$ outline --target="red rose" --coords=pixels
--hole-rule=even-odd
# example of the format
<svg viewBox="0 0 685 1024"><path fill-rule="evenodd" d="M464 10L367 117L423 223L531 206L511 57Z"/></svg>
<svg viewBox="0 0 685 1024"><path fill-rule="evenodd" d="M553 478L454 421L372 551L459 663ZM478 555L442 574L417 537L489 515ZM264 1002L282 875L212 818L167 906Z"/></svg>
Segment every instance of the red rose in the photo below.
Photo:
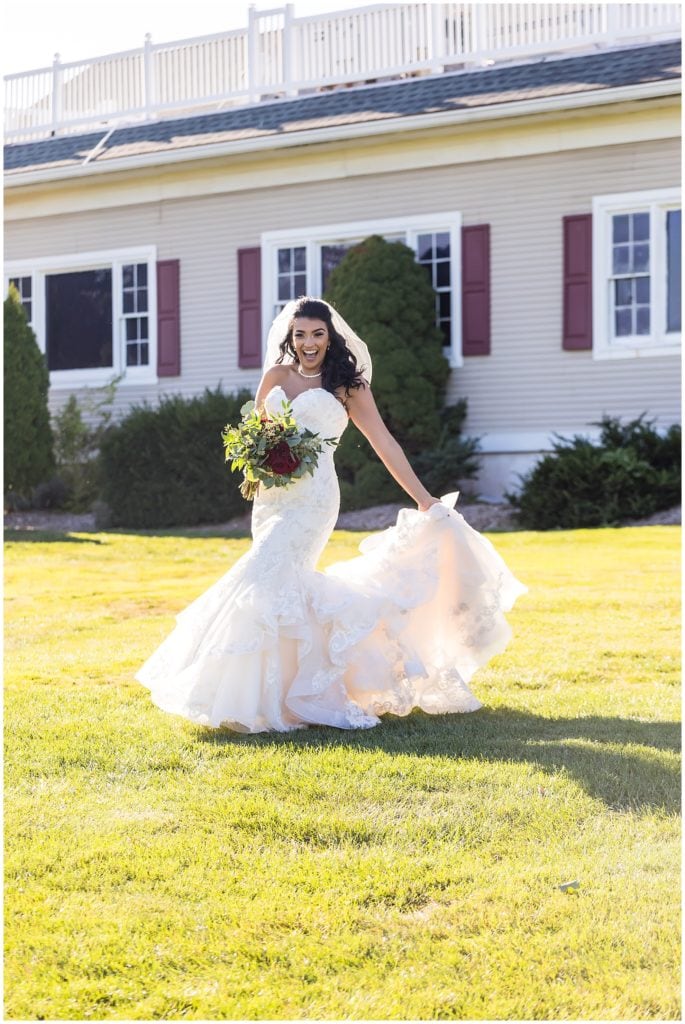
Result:
<svg viewBox="0 0 685 1024"><path fill-rule="evenodd" d="M294 471L299 465L300 461L292 452L286 441L282 441L269 450L265 458L265 462L276 475L288 475Z"/></svg>

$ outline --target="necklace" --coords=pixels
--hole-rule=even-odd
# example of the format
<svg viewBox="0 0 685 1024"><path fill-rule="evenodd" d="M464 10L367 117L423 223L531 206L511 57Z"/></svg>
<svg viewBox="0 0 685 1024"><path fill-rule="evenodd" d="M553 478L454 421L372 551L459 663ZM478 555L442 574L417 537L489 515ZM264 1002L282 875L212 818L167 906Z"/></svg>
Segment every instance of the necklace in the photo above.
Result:
<svg viewBox="0 0 685 1024"><path fill-rule="evenodd" d="M312 374L305 374L299 366L297 372L304 378L309 379L314 379L321 376L321 372L316 373Z"/></svg>

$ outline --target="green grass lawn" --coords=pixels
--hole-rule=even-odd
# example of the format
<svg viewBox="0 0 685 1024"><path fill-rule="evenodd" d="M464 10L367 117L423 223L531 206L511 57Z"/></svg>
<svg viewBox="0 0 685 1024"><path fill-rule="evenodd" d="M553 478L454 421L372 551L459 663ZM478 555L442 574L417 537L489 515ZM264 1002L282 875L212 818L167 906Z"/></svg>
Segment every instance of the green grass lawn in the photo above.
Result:
<svg viewBox="0 0 685 1024"><path fill-rule="evenodd" d="M486 706L470 716L387 718L373 731L344 732L326 728L251 737L204 729L158 711L132 674L173 625L173 615L223 573L246 548L248 540L184 536L8 534L5 559L6 639L5 743L6 1018L66 1019L679 1019L679 529L672 527L493 535L494 544L530 590L510 616L515 636L510 648L477 675L472 687ZM336 533L326 553L327 562L354 555L360 535ZM566 895L558 886L576 879L579 893Z"/></svg>

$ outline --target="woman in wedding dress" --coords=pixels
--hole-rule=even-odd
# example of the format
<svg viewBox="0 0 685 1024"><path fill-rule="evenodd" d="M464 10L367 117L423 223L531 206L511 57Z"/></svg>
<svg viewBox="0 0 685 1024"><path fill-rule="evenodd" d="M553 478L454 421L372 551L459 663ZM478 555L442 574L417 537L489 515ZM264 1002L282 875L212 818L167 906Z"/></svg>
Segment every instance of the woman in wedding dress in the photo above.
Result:
<svg viewBox="0 0 685 1024"><path fill-rule="evenodd" d="M339 490L331 448L324 448L314 472L279 488L260 489L253 503L251 547L224 576L178 615L176 627L136 675L160 708L200 724L243 732L286 731L320 723L344 729L375 727L383 714L407 715L416 706L429 713L471 712L482 706L467 685L476 670L506 646L512 632L503 615L526 589L512 574L488 540L480 535L452 507L456 494L439 500L427 492L379 415L370 387L372 368L368 349L334 308L320 300L305 298L289 303L273 322L267 345L265 369L255 400L267 414L280 412L284 401L290 401L297 422L324 437L340 437L350 419L365 435L384 464L418 507L399 512L396 525L361 542L359 556L319 572L314 569L335 525L339 509Z"/></svg>

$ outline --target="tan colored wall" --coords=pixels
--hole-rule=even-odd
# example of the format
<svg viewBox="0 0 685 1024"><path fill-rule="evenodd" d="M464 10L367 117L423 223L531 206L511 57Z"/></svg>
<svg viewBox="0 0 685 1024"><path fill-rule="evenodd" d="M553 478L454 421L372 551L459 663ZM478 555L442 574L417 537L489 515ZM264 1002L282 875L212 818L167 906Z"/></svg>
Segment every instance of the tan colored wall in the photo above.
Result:
<svg viewBox="0 0 685 1024"><path fill-rule="evenodd" d="M261 231L461 209L464 224L490 223L492 253L492 355L471 359L452 375L450 394L469 399L468 432L531 432L580 429L606 412L630 417L647 410L666 424L679 418L679 369L675 356L594 362L591 353L561 351L561 218L566 214L590 212L592 195L678 185L680 178L680 148L677 139L656 140L487 160L351 176L221 194L159 200L142 204L8 221L5 231L8 260L155 243L159 259L180 257L182 297L182 379L162 381L158 388L120 388L120 405L172 391L190 395L220 383L227 389L255 386L259 374L237 368L236 253L238 247L257 244ZM226 161L225 176L230 182L232 165Z"/></svg>

